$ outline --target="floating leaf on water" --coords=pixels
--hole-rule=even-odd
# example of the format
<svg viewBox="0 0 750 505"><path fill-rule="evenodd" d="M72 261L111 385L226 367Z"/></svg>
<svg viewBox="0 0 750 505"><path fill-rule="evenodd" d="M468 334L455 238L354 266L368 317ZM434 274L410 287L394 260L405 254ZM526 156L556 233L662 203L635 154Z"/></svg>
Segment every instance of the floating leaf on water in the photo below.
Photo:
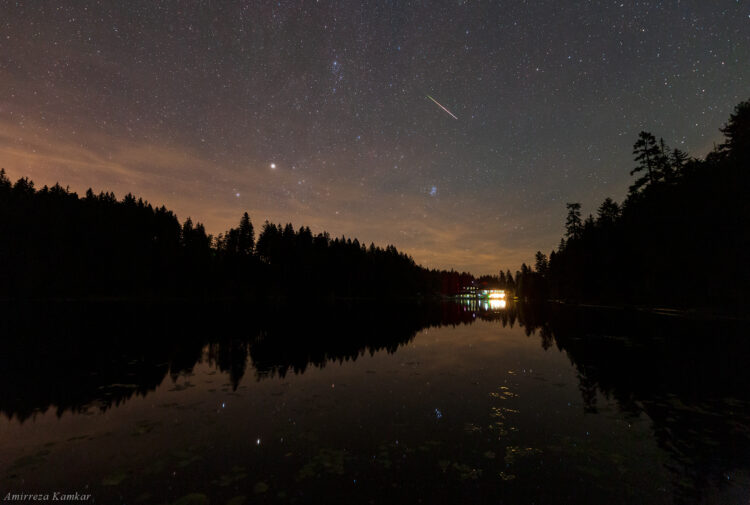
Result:
<svg viewBox="0 0 750 505"><path fill-rule="evenodd" d="M33 455L24 456L19 458L8 468L8 472L12 472L28 467L34 467L40 465L46 461L46 457L51 451L44 449Z"/></svg>
<svg viewBox="0 0 750 505"><path fill-rule="evenodd" d="M180 498L172 503L172 505L209 505L209 499L205 494L201 493L190 493Z"/></svg>
<svg viewBox="0 0 750 505"><path fill-rule="evenodd" d="M233 472L228 475L224 475L220 476L219 480L213 482L221 487L227 487L237 482L246 478L248 476L243 470L235 471L233 467Z"/></svg>
<svg viewBox="0 0 750 505"><path fill-rule="evenodd" d="M311 478L317 476L315 469L314 463L309 463L304 465L297 474L297 480L303 480L307 478Z"/></svg>
<svg viewBox="0 0 750 505"><path fill-rule="evenodd" d="M242 495L240 495L232 498L225 504L228 505L242 505L244 504L246 500L246 496Z"/></svg>
<svg viewBox="0 0 750 505"><path fill-rule="evenodd" d="M501 471L499 474L500 478L505 481L509 481L515 479L516 477L515 475L511 474L506 474L506 473Z"/></svg>
<svg viewBox="0 0 750 505"><path fill-rule="evenodd" d="M267 492L269 488L269 487L265 482L261 481L260 481L255 484L253 491L256 494L262 494Z"/></svg>
<svg viewBox="0 0 750 505"><path fill-rule="evenodd" d="M624 458L621 454L615 453L613 452L608 455L610 460L613 464L618 465L624 460Z"/></svg>
<svg viewBox="0 0 750 505"><path fill-rule="evenodd" d="M319 463L327 473L331 473L340 475L344 475L344 461L345 451L325 448L320 450L316 457Z"/></svg>
<svg viewBox="0 0 750 505"><path fill-rule="evenodd" d="M482 473L482 469L473 468L465 464L454 462L452 466L458 472L460 480L463 481L469 479L473 480L477 480Z"/></svg>
<svg viewBox="0 0 750 505"><path fill-rule="evenodd" d="M118 471L106 477L102 480L102 486L116 486L122 483L128 476L127 472L123 471Z"/></svg>
<svg viewBox="0 0 750 505"><path fill-rule="evenodd" d="M146 421L142 421L137 424L135 430L130 434L133 436L140 436L151 432L154 428L160 424L159 422Z"/></svg>
<svg viewBox="0 0 750 505"><path fill-rule="evenodd" d="M598 467L578 465L576 468L579 472L583 473L589 476L597 478L597 479L602 477L603 473Z"/></svg>
<svg viewBox="0 0 750 505"><path fill-rule="evenodd" d="M473 423L469 422L470 423L465 423L464 428L465 431L471 433L481 432L482 428L479 426Z"/></svg>
<svg viewBox="0 0 750 505"><path fill-rule="evenodd" d="M184 468L195 462L196 462L202 459L200 456L194 455L190 457L185 459L180 460L177 464L178 467L183 468Z"/></svg>
<svg viewBox="0 0 750 505"><path fill-rule="evenodd" d="M144 474L151 475L157 474L163 471L164 467L165 467L166 463L164 459L158 459L151 462L144 470Z"/></svg>
<svg viewBox="0 0 750 505"><path fill-rule="evenodd" d="M518 446L507 446L504 460L508 464L512 464L515 460L516 457L523 457L535 455L543 453L540 449L528 447L523 448Z"/></svg>

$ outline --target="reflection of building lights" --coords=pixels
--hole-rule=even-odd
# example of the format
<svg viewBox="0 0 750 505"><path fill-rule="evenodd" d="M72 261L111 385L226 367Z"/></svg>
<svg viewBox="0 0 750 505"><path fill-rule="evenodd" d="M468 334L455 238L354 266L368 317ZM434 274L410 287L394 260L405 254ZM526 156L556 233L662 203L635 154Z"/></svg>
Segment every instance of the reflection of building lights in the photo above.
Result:
<svg viewBox="0 0 750 505"><path fill-rule="evenodd" d="M502 309L506 308L507 303L506 300L502 299L490 299L489 301L489 305L491 309Z"/></svg>
<svg viewBox="0 0 750 505"><path fill-rule="evenodd" d="M490 293L489 296L490 299L503 299L505 298L505 294L504 291L496 291Z"/></svg>

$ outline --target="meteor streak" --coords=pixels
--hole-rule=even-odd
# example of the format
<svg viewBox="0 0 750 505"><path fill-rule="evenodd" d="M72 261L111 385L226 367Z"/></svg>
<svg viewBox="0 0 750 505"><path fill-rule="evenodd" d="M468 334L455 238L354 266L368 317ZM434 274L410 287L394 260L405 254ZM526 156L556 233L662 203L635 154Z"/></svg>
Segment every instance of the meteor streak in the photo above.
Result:
<svg viewBox="0 0 750 505"><path fill-rule="evenodd" d="M426 95L427 99L428 98L432 101L448 114L455 119L458 120L458 117L456 116L452 113L445 107L432 97L430 95Z"/></svg>

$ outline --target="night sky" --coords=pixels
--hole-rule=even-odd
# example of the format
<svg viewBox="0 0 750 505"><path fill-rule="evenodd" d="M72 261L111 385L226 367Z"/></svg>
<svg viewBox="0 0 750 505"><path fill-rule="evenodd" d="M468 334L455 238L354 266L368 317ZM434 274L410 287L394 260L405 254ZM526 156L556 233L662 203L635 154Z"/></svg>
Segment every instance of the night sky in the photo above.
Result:
<svg viewBox="0 0 750 505"><path fill-rule="evenodd" d="M621 202L631 181L632 146L642 128L693 155L704 155L721 137L719 130L736 104L750 97L750 2L743 0L597 1L534 0L385 2L326 1L237 2L223 1L0 1L0 164L13 180L27 175L39 186L58 182L81 194L87 189L114 191L118 198L129 192L205 224L210 233L224 232L248 210L258 230L266 219L385 245L392 244L426 266L491 273L532 262L535 250L550 251L562 237L566 202L581 201L586 216L608 195Z"/></svg>

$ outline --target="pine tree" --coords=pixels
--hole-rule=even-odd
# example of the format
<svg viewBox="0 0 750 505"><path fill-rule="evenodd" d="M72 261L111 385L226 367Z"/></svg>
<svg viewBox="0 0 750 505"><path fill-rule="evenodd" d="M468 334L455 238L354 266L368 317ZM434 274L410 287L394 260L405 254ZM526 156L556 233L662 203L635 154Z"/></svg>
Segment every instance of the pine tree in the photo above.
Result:
<svg viewBox="0 0 750 505"><path fill-rule="evenodd" d="M249 216L247 212L245 212L241 219L238 231L237 244L237 251L240 255L247 256L252 255L255 244L254 229Z"/></svg>
<svg viewBox="0 0 750 505"><path fill-rule="evenodd" d="M683 151L679 149L674 149L671 153L670 159L670 163L672 170L676 177L681 176L684 168L689 159L688 154Z"/></svg>
<svg viewBox="0 0 750 505"><path fill-rule="evenodd" d="M719 151L722 155L727 156L738 161L747 161L750 157L750 101L744 101L736 106L727 123L720 131L724 134L726 141L719 146Z"/></svg>
<svg viewBox="0 0 750 505"><path fill-rule="evenodd" d="M619 218L621 210L618 204L610 198L608 196L598 209L598 224L608 226L606 225L611 225Z"/></svg>
<svg viewBox="0 0 750 505"><path fill-rule="evenodd" d="M535 271L541 275L546 276L549 267L549 263L546 255L540 251L537 251L535 255Z"/></svg>
<svg viewBox="0 0 750 505"><path fill-rule="evenodd" d="M568 239L573 238L579 238L582 230L581 211L580 213L581 203L567 203L566 206L568 210L568 214L566 220L566 236Z"/></svg>
<svg viewBox="0 0 750 505"><path fill-rule="evenodd" d="M0 169L0 192L4 193L10 190L11 188L11 183L9 179L6 174L4 167L3 169Z"/></svg>
<svg viewBox="0 0 750 505"><path fill-rule="evenodd" d="M658 168L661 157L661 150L654 137L650 132L640 131L638 140L635 142L633 153L635 156L634 160L639 164L629 172L631 176L639 172L646 172L629 188L632 193L638 192L643 187L648 184L653 184L659 180Z"/></svg>

